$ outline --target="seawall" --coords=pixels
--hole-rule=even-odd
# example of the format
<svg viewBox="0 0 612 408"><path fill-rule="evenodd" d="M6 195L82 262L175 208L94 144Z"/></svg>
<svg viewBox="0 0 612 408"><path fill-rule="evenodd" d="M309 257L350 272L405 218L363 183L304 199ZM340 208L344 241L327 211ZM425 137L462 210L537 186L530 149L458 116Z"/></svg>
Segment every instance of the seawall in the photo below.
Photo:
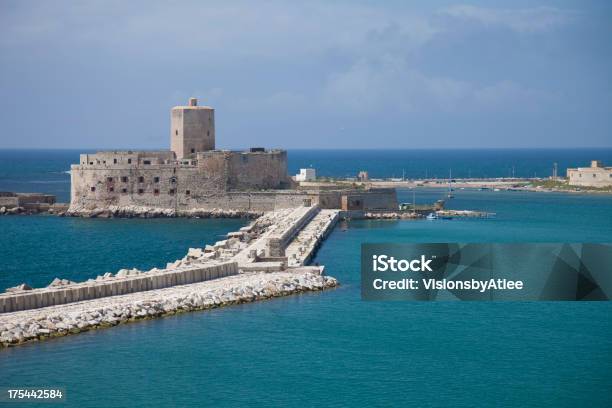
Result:
<svg viewBox="0 0 612 408"><path fill-rule="evenodd" d="M319 291L335 287L339 284L335 278L319 275L312 267L283 272L241 274L198 283L154 290L142 293L108 297L65 305L23 311L0 315L0 348L18 345L28 342L74 334L100 328L110 327L129 322L187 312L216 308L312 291Z"/></svg>
<svg viewBox="0 0 612 408"><path fill-rule="evenodd" d="M29 290L18 293L6 293L0 294L0 313L5 313L29 309L39 308L105 297L145 291L204 281L237 274L238 270L236 262L225 262L201 266L179 268L172 270L165 270L143 274L133 277L115 277L99 281L78 283L58 288L45 288Z"/></svg>
<svg viewBox="0 0 612 408"><path fill-rule="evenodd" d="M306 291L320 290L339 285L334 278L323 276L324 267L303 267L314 254L316 249L338 220L338 210L322 210L317 206L304 206L293 209L285 209L265 214L238 231L229 233L228 238L202 248L190 248L185 258L167 264L165 269L153 269L147 272L135 270L121 270L115 275L110 273L79 283L56 279L48 288L32 289L24 284L10 289L0 296L0 343L7 345L20 344L26 341L74 333L94 328L118 324L126 321L259 300Z"/></svg>

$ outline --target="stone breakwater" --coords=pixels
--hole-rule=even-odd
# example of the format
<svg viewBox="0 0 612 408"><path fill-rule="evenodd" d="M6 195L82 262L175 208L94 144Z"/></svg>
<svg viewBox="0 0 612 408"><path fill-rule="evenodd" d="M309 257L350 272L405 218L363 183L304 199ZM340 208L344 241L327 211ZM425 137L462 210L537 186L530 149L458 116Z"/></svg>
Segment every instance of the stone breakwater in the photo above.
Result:
<svg viewBox="0 0 612 408"><path fill-rule="evenodd" d="M90 209L76 206L72 206L66 211L57 215L66 216L92 218L170 218L177 217L200 218L243 218L252 219L260 217L264 212L259 211L216 209L201 209L177 210L169 208L159 208L129 205L131 206L110 206L106 208L100 208Z"/></svg>
<svg viewBox="0 0 612 408"><path fill-rule="evenodd" d="M135 294L116 296L59 306L9 313L0 315L0 347L5 347L102 328L115 326L127 322L186 312L211 309L226 306L257 301L311 291L319 291L338 286L338 282L335 278L321 275L312 268L306 268L289 271L268 273L247 273L189 285L178 286Z"/></svg>

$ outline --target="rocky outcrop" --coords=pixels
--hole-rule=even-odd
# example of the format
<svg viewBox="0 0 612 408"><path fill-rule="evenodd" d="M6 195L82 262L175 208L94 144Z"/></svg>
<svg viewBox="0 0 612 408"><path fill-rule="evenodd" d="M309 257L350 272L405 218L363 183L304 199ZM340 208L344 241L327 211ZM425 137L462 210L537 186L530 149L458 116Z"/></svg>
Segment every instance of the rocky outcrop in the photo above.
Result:
<svg viewBox="0 0 612 408"><path fill-rule="evenodd" d="M6 291L8 293L18 293L20 292L32 290L32 286L31 288L27 283L23 283L14 287L7 288Z"/></svg>
<svg viewBox="0 0 612 408"><path fill-rule="evenodd" d="M210 309L237 304L251 302L310 291L318 291L334 287L339 284L335 278L308 272L247 273L186 286L180 286L146 292L146 294L133 294L99 299L67 305L11 313L0 315L0 345L5 347L48 338L68 335L99 328L114 326L126 322L185 312Z"/></svg>
<svg viewBox="0 0 612 408"><path fill-rule="evenodd" d="M388 212L365 212L363 218L366 219L416 219L425 218L422 214L411 212L394 212L390 211Z"/></svg>
<svg viewBox="0 0 612 408"><path fill-rule="evenodd" d="M237 210L215 209L201 209L179 210L164 208L158 208L138 206L110 206L103 208L98 208L90 209L76 206L71 206L66 212L59 215L78 217L97 218L167 218L178 217L201 218L256 218L262 215L262 212Z"/></svg>
<svg viewBox="0 0 612 408"><path fill-rule="evenodd" d="M54 288L67 286L72 284L76 284L76 282L65 279L56 278L46 287L50 288Z"/></svg>

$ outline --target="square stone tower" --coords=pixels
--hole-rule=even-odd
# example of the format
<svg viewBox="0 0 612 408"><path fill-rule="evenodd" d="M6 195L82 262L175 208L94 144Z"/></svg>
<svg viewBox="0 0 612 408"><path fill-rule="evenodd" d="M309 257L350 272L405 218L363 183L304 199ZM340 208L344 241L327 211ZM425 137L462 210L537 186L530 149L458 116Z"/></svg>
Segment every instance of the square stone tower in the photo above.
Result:
<svg viewBox="0 0 612 408"><path fill-rule="evenodd" d="M189 98L189 106L177 106L171 109L171 150L176 153L177 159L181 159L192 156L195 157L195 153L211 150L215 150L215 138L214 109L208 106L197 106L197 98Z"/></svg>

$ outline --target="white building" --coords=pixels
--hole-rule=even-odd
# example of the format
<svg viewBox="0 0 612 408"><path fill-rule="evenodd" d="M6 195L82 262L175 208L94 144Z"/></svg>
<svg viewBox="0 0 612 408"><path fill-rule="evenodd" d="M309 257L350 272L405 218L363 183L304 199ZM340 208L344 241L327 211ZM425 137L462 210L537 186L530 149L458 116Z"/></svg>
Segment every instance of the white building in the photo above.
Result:
<svg viewBox="0 0 612 408"><path fill-rule="evenodd" d="M302 181L315 181L316 179L316 172L314 168L301 168L299 174L295 175L295 180L299 182Z"/></svg>
<svg viewBox="0 0 612 408"><path fill-rule="evenodd" d="M591 163L591 167L579 168L567 168L567 175L569 180L569 184L575 186L600 187L608 187L612 186L612 167L604 167L600 161L594 160Z"/></svg>

